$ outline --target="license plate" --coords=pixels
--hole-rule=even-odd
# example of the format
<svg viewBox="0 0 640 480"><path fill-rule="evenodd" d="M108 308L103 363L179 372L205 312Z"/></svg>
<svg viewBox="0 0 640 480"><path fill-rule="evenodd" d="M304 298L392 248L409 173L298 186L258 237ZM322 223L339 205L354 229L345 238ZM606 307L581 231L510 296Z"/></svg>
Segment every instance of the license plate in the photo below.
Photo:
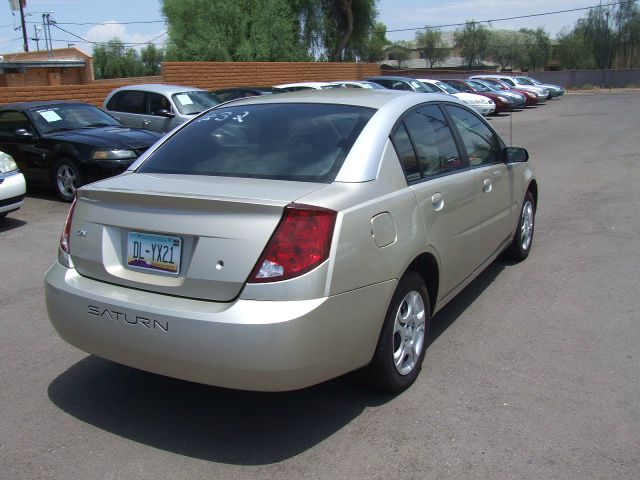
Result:
<svg viewBox="0 0 640 480"><path fill-rule="evenodd" d="M180 270L181 249L182 239L178 237L166 236L133 232L128 232L127 255L127 265L131 267L159 272L174 274L178 274Z"/></svg>

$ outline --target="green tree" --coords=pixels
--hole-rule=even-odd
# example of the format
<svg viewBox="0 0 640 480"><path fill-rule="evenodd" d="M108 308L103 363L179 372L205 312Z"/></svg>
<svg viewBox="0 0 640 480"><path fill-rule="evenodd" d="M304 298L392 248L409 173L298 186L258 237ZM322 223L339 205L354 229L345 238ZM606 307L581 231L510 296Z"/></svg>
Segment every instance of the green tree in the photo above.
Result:
<svg viewBox="0 0 640 480"><path fill-rule="evenodd" d="M541 27L535 30L523 28L519 31L523 37L524 45L524 54L521 59L521 67L525 67L534 71L548 64L551 53L551 41L548 34Z"/></svg>
<svg viewBox="0 0 640 480"><path fill-rule="evenodd" d="M487 52L490 34L488 29L481 24L473 21L467 21L463 29L454 32L454 37L456 44L459 48L467 66L470 70L475 65L480 65Z"/></svg>
<svg viewBox="0 0 640 480"><path fill-rule="evenodd" d="M446 43L442 38L441 32L437 29L426 26L423 32L416 32L415 37L416 44L423 54L425 59L429 64L429 68L433 68L435 64L445 61L450 56L450 49Z"/></svg>
<svg viewBox="0 0 640 480"><path fill-rule="evenodd" d="M170 59L188 61L284 61L299 60L305 57L300 40L297 37L296 25L291 8L286 0L219 0L212 2L205 0L163 0L163 11L168 23L168 43L166 55Z"/></svg>
<svg viewBox="0 0 640 480"><path fill-rule="evenodd" d="M517 32L508 30L490 31L486 54L488 58L499 65L502 70L510 66L512 67L521 64L525 53L523 38L521 34Z"/></svg>
<svg viewBox="0 0 640 480"><path fill-rule="evenodd" d="M122 78L143 75L143 67L137 52L131 48L126 48L123 42L119 38L114 38L105 43L94 46L93 53L93 58L94 74L96 78Z"/></svg>
<svg viewBox="0 0 640 480"><path fill-rule="evenodd" d="M408 42L402 40L400 41L392 42L387 50L389 54L389 60L397 60L398 64L398 68L402 68L402 61L409 59L411 49Z"/></svg>
<svg viewBox="0 0 640 480"><path fill-rule="evenodd" d="M143 65L143 75L147 76L158 75L161 71L161 63L164 59L164 52L162 49L158 49L154 44L149 44L140 50L140 59Z"/></svg>
<svg viewBox="0 0 640 480"><path fill-rule="evenodd" d="M583 28L577 27L571 30L565 29L560 32L557 37L558 44L557 49L558 56L561 66L566 69L590 69L595 67L595 60L591 52L588 47L588 43Z"/></svg>
<svg viewBox="0 0 640 480"><path fill-rule="evenodd" d="M615 37L614 54L618 59L620 66L624 68L631 68L640 65L640 10L636 3L622 3L616 6L613 11L613 18L615 30Z"/></svg>
<svg viewBox="0 0 640 480"><path fill-rule="evenodd" d="M376 26L375 20L377 15L375 7L376 0L288 0L296 18L294 22L298 36L311 56L334 61L355 60L363 55L367 50L367 46L373 30Z"/></svg>
<svg viewBox="0 0 640 480"><path fill-rule="evenodd" d="M382 23L376 23L376 24L370 33L368 40L359 55L360 59L367 62L376 62L384 59L384 47L391 43L386 37L386 26Z"/></svg>

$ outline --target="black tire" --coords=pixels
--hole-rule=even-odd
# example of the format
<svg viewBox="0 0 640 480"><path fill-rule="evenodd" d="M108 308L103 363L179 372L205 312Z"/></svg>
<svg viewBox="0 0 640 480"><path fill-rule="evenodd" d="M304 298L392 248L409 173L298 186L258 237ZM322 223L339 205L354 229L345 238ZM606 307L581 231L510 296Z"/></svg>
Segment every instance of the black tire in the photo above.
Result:
<svg viewBox="0 0 640 480"><path fill-rule="evenodd" d="M527 191L524 198L518 222L517 228L511 243L505 252L506 256L510 259L518 262L526 259L530 252L534 235L536 207L534 198L531 191Z"/></svg>
<svg viewBox="0 0 640 480"><path fill-rule="evenodd" d="M51 172L51 181L58 198L65 202L70 202L74 199L76 189L78 188L83 184L81 175L77 166L72 160L62 158L56 161Z"/></svg>
<svg viewBox="0 0 640 480"><path fill-rule="evenodd" d="M361 371L361 378L370 386L392 393L402 392L412 385L420 372L426 349L430 320L430 307L428 291L422 278L413 271L408 271L401 279L391 300L381 331L375 353L370 364ZM406 342L407 336L403 342L401 333L397 331L396 322L396 317L406 319L410 329L408 333L413 333L413 342ZM422 306L422 313L421 319L416 316ZM403 347L409 346L409 354ZM410 309L416 310L411 313Z"/></svg>

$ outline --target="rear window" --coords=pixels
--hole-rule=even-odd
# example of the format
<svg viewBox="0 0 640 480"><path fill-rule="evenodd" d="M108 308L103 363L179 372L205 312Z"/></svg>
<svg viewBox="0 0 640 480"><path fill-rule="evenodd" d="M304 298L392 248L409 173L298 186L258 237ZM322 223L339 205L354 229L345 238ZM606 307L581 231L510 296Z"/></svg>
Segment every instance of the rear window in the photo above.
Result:
<svg viewBox="0 0 640 480"><path fill-rule="evenodd" d="M178 132L148 158L138 170L142 173L164 173L259 178L329 183L334 179L358 136L376 110L368 108L339 105L315 104L270 104L229 107L212 110L198 118Z"/></svg>

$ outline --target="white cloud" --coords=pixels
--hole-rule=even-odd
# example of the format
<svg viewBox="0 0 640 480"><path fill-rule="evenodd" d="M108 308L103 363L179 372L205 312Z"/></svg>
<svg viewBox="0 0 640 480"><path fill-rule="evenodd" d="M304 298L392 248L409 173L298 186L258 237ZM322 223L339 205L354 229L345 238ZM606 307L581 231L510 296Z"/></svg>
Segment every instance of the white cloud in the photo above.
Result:
<svg viewBox="0 0 640 480"><path fill-rule="evenodd" d="M107 21L102 24L91 27L86 34L85 38L93 42L106 42L116 37L126 44L138 44L148 42L163 33L164 29L151 34L131 33L127 30L127 26L121 24L115 21ZM162 38L157 40L161 42Z"/></svg>

